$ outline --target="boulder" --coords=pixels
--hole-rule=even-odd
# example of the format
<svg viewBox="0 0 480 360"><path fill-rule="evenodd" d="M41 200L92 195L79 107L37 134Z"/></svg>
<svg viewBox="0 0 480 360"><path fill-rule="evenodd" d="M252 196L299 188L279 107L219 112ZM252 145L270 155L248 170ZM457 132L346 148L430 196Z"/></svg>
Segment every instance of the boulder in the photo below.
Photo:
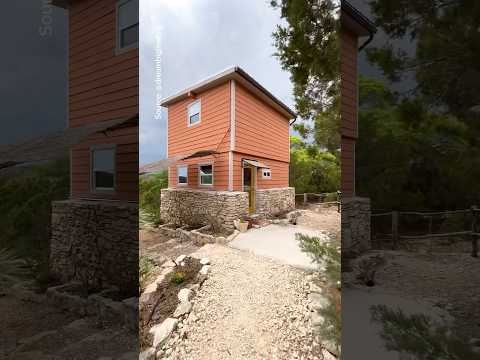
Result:
<svg viewBox="0 0 480 360"><path fill-rule="evenodd" d="M178 318L186 314L190 313L190 312L192 308L192 303L188 301L184 301L186 302L181 302L177 307L173 315L173 317Z"/></svg>
<svg viewBox="0 0 480 360"><path fill-rule="evenodd" d="M180 290L178 294L178 298L180 302L188 302L193 296L193 291L189 289L185 288L184 288Z"/></svg>
<svg viewBox="0 0 480 360"><path fill-rule="evenodd" d="M153 335L153 347L158 350L168 339L172 333L175 329L178 323L178 320L173 318L166 318L161 324L153 326L148 332Z"/></svg>

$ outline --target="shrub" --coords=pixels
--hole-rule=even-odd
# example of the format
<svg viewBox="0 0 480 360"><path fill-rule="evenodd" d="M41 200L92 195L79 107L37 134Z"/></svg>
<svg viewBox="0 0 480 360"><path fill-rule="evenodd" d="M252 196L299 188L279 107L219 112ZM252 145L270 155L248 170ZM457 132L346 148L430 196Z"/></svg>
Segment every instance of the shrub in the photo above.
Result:
<svg viewBox="0 0 480 360"><path fill-rule="evenodd" d="M140 286L143 287L154 272L156 265L154 261L150 258L146 256L141 256L139 260L139 276Z"/></svg>
<svg viewBox="0 0 480 360"><path fill-rule="evenodd" d="M144 220L155 224L160 224L160 222L161 189L168 187L168 174L165 170L164 172L147 176L140 177L139 182L139 201L140 211Z"/></svg>
<svg viewBox="0 0 480 360"><path fill-rule="evenodd" d="M30 274L30 271L25 261L17 256L12 250L4 249L0 249L0 289L8 287L21 280Z"/></svg>
<svg viewBox="0 0 480 360"><path fill-rule="evenodd" d="M186 275L185 272L181 271L176 271L173 275L172 280L174 283L179 284L183 283L185 280Z"/></svg>

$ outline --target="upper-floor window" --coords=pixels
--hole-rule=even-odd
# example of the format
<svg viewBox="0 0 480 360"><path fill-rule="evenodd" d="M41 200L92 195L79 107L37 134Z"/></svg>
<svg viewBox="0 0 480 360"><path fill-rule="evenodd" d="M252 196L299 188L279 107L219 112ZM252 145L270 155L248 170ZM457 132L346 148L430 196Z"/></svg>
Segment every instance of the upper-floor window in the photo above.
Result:
<svg viewBox="0 0 480 360"><path fill-rule="evenodd" d="M189 105L188 108L188 126L191 126L200 123L201 119L201 104L200 100L197 100Z"/></svg>
<svg viewBox="0 0 480 360"><path fill-rule="evenodd" d="M115 145L102 145L91 147L91 187L93 191L108 191L115 190L115 166L116 152Z"/></svg>
<svg viewBox="0 0 480 360"><path fill-rule="evenodd" d="M211 164L202 164L204 165L199 165L200 185L213 185L213 165Z"/></svg>
<svg viewBox="0 0 480 360"><path fill-rule="evenodd" d="M117 45L116 47L118 53L138 47L139 39L139 0L119 0L117 3L117 32L116 37Z"/></svg>
<svg viewBox="0 0 480 360"><path fill-rule="evenodd" d="M186 166L178 166L177 169L177 184L184 185L188 184L188 166L184 165Z"/></svg>

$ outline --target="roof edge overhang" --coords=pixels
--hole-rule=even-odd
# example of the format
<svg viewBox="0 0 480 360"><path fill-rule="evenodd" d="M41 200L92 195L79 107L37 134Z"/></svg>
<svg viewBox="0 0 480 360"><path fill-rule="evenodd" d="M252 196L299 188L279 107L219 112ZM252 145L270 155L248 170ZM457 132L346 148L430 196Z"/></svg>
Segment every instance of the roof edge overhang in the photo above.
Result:
<svg viewBox="0 0 480 360"><path fill-rule="evenodd" d="M363 15L359 10L354 7L347 1L341 0L341 26L353 32L359 36L371 36L376 33L377 29L373 22Z"/></svg>
<svg viewBox="0 0 480 360"><path fill-rule="evenodd" d="M260 84L241 68L237 66L234 66L202 81L171 96L161 100L160 105L166 107L190 97L190 94L200 93L231 80L234 80L259 97L285 116L288 120L296 118L297 114Z"/></svg>

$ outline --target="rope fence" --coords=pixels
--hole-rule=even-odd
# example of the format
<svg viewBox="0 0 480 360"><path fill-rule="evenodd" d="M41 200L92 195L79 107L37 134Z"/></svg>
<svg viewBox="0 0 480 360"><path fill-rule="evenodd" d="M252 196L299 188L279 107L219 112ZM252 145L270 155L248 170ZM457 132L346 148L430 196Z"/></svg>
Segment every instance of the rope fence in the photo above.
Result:
<svg viewBox="0 0 480 360"><path fill-rule="evenodd" d="M391 241L391 246L394 250L398 248L402 240L420 240L424 239L445 238L457 236L471 236L471 255L478 258L478 240L480 237L480 209L474 205L471 209L467 209L447 211L424 212L412 211L394 211L371 214L372 224L376 218L391 216L391 232L372 231L372 242ZM456 231L440 232L433 232L434 217L440 218L440 222L452 215L460 215L462 214L471 217L469 228ZM423 234L404 234L400 233L400 220L402 216L413 216L422 218L428 221L428 230Z"/></svg>

